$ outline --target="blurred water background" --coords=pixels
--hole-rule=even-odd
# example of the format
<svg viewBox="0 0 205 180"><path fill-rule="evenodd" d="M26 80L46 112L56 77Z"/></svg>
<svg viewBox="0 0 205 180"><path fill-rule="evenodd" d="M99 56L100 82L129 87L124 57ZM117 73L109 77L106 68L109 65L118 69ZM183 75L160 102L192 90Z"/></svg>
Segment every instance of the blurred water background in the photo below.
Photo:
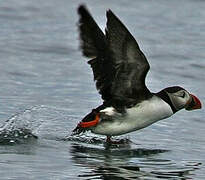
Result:
<svg viewBox="0 0 205 180"><path fill-rule="evenodd" d="M204 109L197 111L188 112L184 110L179 112L171 118L157 123L145 129L120 137L130 139L129 145L115 146L107 146L104 142L105 137L96 136L88 133L81 137L70 138L70 133L80 119L88 112L102 102L95 88L91 70L81 55L76 24L78 20L76 9L82 3L86 3L101 28L105 29L105 11L110 8L124 23L137 40L152 67L146 82L151 91L156 92L165 87L175 85L180 85L199 97L203 103L205 96L205 10L205 2L200 0L169 0L147 1L142 0L132 1L115 0L105 1L92 1L72 0L68 1L42 0L10 0L0 2L0 123L0 179L29 179L59 180L70 179L163 179L192 179L203 180L205 175L205 136Z"/></svg>

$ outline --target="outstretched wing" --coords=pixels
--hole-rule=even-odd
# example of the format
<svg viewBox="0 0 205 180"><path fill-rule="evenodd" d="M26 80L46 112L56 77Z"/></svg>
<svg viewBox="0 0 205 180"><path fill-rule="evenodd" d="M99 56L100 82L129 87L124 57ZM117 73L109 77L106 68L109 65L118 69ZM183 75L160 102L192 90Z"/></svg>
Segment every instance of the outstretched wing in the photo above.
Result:
<svg viewBox="0 0 205 180"><path fill-rule="evenodd" d="M106 41L104 33L101 30L90 14L85 7L86 6L81 5L78 9L78 14L80 15L79 24L79 28L81 44L80 45L84 55L91 58L99 56L104 53L104 52L106 48Z"/></svg>
<svg viewBox="0 0 205 180"><path fill-rule="evenodd" d="M107 13L107 18L106 37L107 43L109 47L114 68L115 68L115 76L112 84L111 91L112 97L117 105L121 105L130 106L139 102L142 100L147 99L151 94L147 88L145 84L145 78L150 67L145 56L138 46L137 42L120 20L115 16L110 9Z"/></svg>
<svg viewBox="0 0 205 180"><path fill-rule="evenodd" d="M149 69L149 65L144 55L140 49L136 41L119 19L113 14L110 9L107 13L107 22L106 35L102 32L88 11L85 6L81 5L78 10L80 17L79 23L79 27L81 43L81 48L85 57L92 57L93 59L88 62L91 65L96 83L96 86L102 96L102 99L106 102L108 102L118 110L126 106L126 107L131 106L143 100L148 98L151 94L147 88L145 84L145 78L147 73Z"/></svg>
<svg viewBox="0 0 205 180"><path fill-rule="evenodd" d="M81 44L81 48L84 56L93 58L92 60L88 61L92 68L94 76L94 80L96 81L96 87L101 95L103 100L107 101L111 99L110 89L111 87L112 80L114 76L114 70L111 62L109 56L109 51L105 35L104 34L101 30L84 5L81 5L78 9L78 13L80 17L79 24L79 28Z"/></svg>

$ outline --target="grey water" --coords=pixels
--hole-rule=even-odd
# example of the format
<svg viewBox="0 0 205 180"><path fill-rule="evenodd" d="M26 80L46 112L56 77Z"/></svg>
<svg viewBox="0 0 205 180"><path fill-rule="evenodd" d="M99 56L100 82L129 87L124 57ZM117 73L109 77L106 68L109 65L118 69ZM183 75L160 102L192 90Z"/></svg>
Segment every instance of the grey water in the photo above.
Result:
<svg viewBox="0 0 205 180"><path fill-rule="evenodd" d="M78 16L76 10L80 3L86 4L103 30L106 22L105 11L110 8L124 23L136 39L147 58L151 67L146 83L151 91L156 92L165 87L175 85L180 85L199 97L203 104L205 97L205 2L198 0L176 0L170 1L166 0L150 1L139 0L135 1L112 0L108 1L97 1L63 0L59 1L51 0L37 1L25 0L9 0L0 2L0 179L4 180L25 179L31 180L40 179L48 180L79 179L154 179L192 179L203 180L205 175L205 132L204 109L190 112L183 110L177 113L173 117L159 122L145 129L122 136L117 138L129 139L127 144L108 146L105 142L105 137L94 135L89 132L82 136L70 137L72 130L85 114L102 103L94 84L91 70L79 49L79 42L77 28Z"/></svg>

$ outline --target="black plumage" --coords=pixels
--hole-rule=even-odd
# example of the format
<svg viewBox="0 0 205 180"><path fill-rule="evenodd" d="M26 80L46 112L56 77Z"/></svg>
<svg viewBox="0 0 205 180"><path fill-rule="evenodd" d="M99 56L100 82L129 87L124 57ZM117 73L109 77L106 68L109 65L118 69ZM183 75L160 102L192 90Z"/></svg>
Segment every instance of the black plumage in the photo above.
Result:
<svg viewBox="0 0 205 180"><path fill-rule="evenodd" d="M151 93L146 86L145 81L146 76L150 68L149 64L144 54L140 49L138 44L132 35L119 19L115 16L111 10L108 10L106 14L107 20L105 35L101 30L84 5L78 7L78 13L80 17L79 22L79 30L81 43L80 45L83 55L91 59L88 61L93 71L96 87L104 101L102 105L94 109L84 117L73 131L73 135L78 134L87 130L91 130L93 133L107 135L107 141L110 142L110 136L119 135L137 130L148 126L162 119L169 117L181 109L192 110L201 108L201 103L197 97L189 93L184 89L178 86L169 87L164 89L157 93Z"/></svg>
<svg viewBox="0 0 205 180"><path fill-rule="evenodd" d="M79 23L79 27L81 43L81 48L84 56L94 58L87 62L91 65L96 83L96 87L101 95L105 103L111 105L120 111L127 107L131 107L140 102L152 96L152 95L145 85L145 78L150 67L145 56L140 49L136 41L119 19L115 16L111 10L108 10L106 15L107 17L107 22L106 33L104 34L101 30L84 5L81 5L78 10L80 17Z"/></svg>

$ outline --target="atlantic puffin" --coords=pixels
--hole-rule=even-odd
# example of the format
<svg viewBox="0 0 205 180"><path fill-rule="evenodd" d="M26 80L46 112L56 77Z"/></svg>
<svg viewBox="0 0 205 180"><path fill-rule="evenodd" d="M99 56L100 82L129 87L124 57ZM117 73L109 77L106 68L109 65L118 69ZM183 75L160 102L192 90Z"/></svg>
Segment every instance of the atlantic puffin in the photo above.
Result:
<svg viewBox="0 0 205 180"><path fill-rule="evenodd" d="M111 142L111 136L116 136L135 131L146 127L160 120L170 117L178 111L182 109L191 110L200 109L202 105L198 98L181 87L177 86L168 87L156 93L152 93L146 86L145 81L146 76L150 68L149 64L144 54L140 49L138 44L134 38L125 26L111 10L106 11L107 22L106 24L105 35L101 30L87 9L85 5L80 5L78 9L79 19L78 25L80 40L80 45L83 55L91 59L87 62L91 66L96 84L96 87L103 101L103 104L94 109L81 120L73 131L73 134L79 134L88 130L89 130L93 133L107 136L107 141Z"/></svg>

